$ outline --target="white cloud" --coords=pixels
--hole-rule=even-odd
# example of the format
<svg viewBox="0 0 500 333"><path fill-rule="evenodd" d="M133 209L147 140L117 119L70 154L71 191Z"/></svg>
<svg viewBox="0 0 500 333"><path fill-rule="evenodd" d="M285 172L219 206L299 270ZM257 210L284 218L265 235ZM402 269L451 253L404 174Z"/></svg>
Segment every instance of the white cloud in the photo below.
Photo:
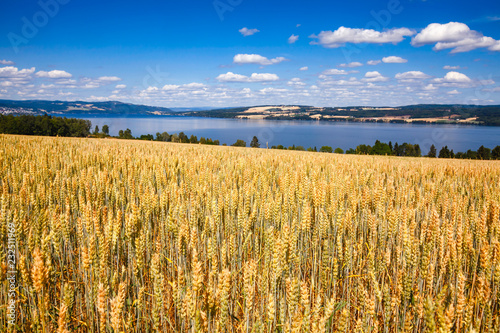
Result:
<svg viewBox="0 0 500 333"><path fill-rule="evenodd" d="M104 83L109 83L119 81L121 80L121 78L114 76L101 76L103 77L99 77L97 80Z"/></svg>
<svg viewBox="0 0 500 333"><path fill-rule="evenodd" d="M312 35L309 37L318 39L311 44L318 44L328 48L337 48L347 43L367 43L378 44L391 43L396 44L402 41L407 36L414 36L415 31L405 28L397 28L386 30L381 32L370 29L355 29L342 26L334 31L323 31L317 35Z"/></svg>
<svg viewBox="0 0 500 333"><path fill-rule="evenodd" d="M162 90L167 91L171 91L176 90L180 87L179 85L175 85L167 84L162 87Z"/></svg>
<svg viewBox="0 0 500 333"><path fill-rule="evenodd" d="M291 44L295 43L299 38L299 36L297 35L292 34L288 39L288 43Z"/></svg>
<svg viewBox="0 0 500 333"><path fill-rule="evenodd" d="M348 67L346 68L352 68L359 67L363 66L363 64L359 62L353 62L349 63L344 63L339 65L338 67L344 68Z"/></svg>
<svg viewBox="0 0 500 333"><path fill-rule="evenodd" d="M430 84L426 85L423 89L423 90L428 91L433 91L438 89L438 87L437 87L432 84Z"/></svg>
<svg viewBox="0 0 500 333"><path fill-rule="evenodd" d="M382 75L377 71L370 71L365 73L365 77L362 80L362 81L367 82L384 82L389 80L389 78L385 77Z"/></svg>
<svg viewBox="0 0 500 333"><path fill-rule="evenodd" d="M62 70L53 70L51 71L40 71L35 74L35 76L42 78L57 79L63 79L71 78L72 76L72 74Z"/></svg>
<svg viewBox="0 0 500 333"><path fill-rule="evenodd" d="M447 94L454 95L460 94L460 92L455 89L456 90L448 91Z"/></svg>
<svg viewBox="0 0 500 333"><path fill-rule="evenodd" d="M191 82L193 83L185 84L183 86L184 88L193 89L198 89L205 88L206 86L205 84L196 82Z"/></svg>
<svg viewBox="0 0 500 333"><path fill-rule="evenodd" d="M457 72L455 71L451 71L446 74L444 78L438 78L434 79L434 82L439 83L471 83L472 81L469 77L462 73Z"/></svg>
<svg viewBox="0 0 500 333"><path fill-rule="evenodd" d="M14 62L12 61L4 60L0 60L0 65L14 65Z"/></svg>
<svg viewBox="0 0 500 333"><path fill-rule="evenodd" d="M452 49L451 53L467 52L479 48L487 48L491 51L500 51L500 41L485 36L480 32L470 29L466 24L458 22L451 22L444 24L434 23L430 24L414 37L411 42L412 45L417 47L429 44L435 44L432 50L439 51L445 49Z"/></svg>
<svg viewBox="0 0 500 333"><path fill-rule="evenodd" d="M320 85L323 86L341 86L343 90L345 85L346 86L358 86L363 84L363 83L359 81L354 77L352 77L347 80L342 79L340 80L330 80L325 76L324 78L329 80L321 81L320 80Z"/></svg>
<svg viewBox="0 0 500 333"><path fill-rule="evenodd" d="M126 88L126 85L124 84L119 84L114 88L118 89L122 89Z"/></svg>
<svg viewBox="0 0 500 333"><path fill-rule="evenodd" d="M16 67L10 66L6 66L8 67L1 67L0 70L0 78L29 78L31 74L35 73L35 67L33 67L29 69L24 69L20 70Z"/></svg>
<svg viewBox="0 0 500 333"><path fill-rule="evenodd" d="M233 57L233 63L238 64L251 64L268 65L277 64L284 61L289 60L283 57L278 57L271 59L267 59L269 58L256 54L238 54Z"/></svg>
<svg viewBox="0 0 500 333"><path fill-rule="evenodd" d="M249 29L245 27L243 28L238 30L242 35L246 37L246 36L250 36L258 32L260 32L259 30L254 28L255 29Z"/></svg>
<svg viewBox="0 0 500 333"><path fill-rule="evenodd" d="M276 74L266 73L254 73L249 77L244 75L238 74L232 72L228 72L225 74L221 74L215 79L222 82L261 82L276 81L280 79Z"/></svg>
<svg viewBox="0 0 500 333"><path fill-rule="evenodd" d="M443 67L443 69L448 70L455 70L460 69L460 66L451 66L447 65Z"/></svg>
<svg viewBox="0 0 500 333"><path fill-rule="evenodd" d="M382 62L379 60L371 60L366 63L369 65L376 65Z"/></svg>
<svg viewBox="0 0 500 333"><path fill-rule="evenodd" d="M309 68L306 66L302 67L298 70L303 71L307 71Z"/></svg>
<svg viewBox="0 0 500 333"><path fill-rule="evenodd" d="M408 60L405 59L397 56L387 56L389 57L384 57L382 60L382 62L387 63L406 63Z"/></svg>
<svg viewBox="0 0 500 333"><path fill-rule="evenodd" d="M306 85L306 83L302 82L303 81L299 78L293 78L286 83L291 86L301 87Z"/></svg>
<svg viewBox="0 0 500 333"><path fill-rule="evenodd" d="M348 73L348 72L344 70L334 69L328 69L324 71L320 74L327 75L347 75Z"/></svg>
<svg viewBox="0 0 500 333"><path fill-rule="evenodd" d="M67 87L70 86L73 88L74 88L78 87L76 85L77 81L73 79L59 79L53 82L58 85L63 85ZM84 81L87 82L91 82L89 81Z"/></svg>
<svg viewBox="0 0 500 333"><path fill-rule="evenodd" d="M93 89L101 87L103 85L111 84L111 83L122 80L121 79L121 78L114 76L103 76L96 79L85 77L79 80L80 86L80 87L86 89ZM57 81L54 83L61 84L73 85L72 87L70 88L75 88L77 87L73 84L77 84L75 80L64 80L60 81Z"/></svg>
<svg viewBox="0 0 500 333"><path fill-rule="evenodd" d="M397 73L395 76L396 79L401 80L406 80L421 79L425 79L430 78L430 76L420 71L410 71L402 73Z"/></svg>

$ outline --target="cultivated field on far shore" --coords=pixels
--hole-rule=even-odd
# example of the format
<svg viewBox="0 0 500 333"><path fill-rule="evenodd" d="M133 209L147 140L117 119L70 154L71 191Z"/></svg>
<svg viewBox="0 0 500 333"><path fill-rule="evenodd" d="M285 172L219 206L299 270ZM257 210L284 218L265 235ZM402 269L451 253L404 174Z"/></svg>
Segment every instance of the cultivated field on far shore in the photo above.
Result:
<svg viewBox="0 0 500 333"><path fill-rule="evenodd" d="M0 325L11 332L417 332L500 332L500 161L480 161L362 156L108 139L78 139L0 135L0 235L2 242L0 273ZM14 265L9 251L14 243L17 252ZM9 313L16 316L9 324ZM12 285L16 293L8 293ZM14 301L14 310L7 306Z"/></svg>

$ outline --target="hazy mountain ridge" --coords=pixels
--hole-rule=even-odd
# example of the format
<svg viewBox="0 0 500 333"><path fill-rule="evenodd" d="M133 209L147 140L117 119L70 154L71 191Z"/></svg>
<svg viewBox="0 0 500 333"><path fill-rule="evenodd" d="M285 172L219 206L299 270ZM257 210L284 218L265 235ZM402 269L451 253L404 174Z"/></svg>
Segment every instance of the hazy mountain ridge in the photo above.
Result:
<svg viewBox="0 0 500 333"><path fill-rule="evenodd" d="M160 115L173 114L172 110L168 108L133 104L129 103L124 103L117 101L95 102L73 101L75 102L59 101L33 100L24 100L20 101L14 100L0 100L0 113L5 114L41 114L45 113L49 114L58 115L80 113L92 115L154 115L152 114Z"/></svg>

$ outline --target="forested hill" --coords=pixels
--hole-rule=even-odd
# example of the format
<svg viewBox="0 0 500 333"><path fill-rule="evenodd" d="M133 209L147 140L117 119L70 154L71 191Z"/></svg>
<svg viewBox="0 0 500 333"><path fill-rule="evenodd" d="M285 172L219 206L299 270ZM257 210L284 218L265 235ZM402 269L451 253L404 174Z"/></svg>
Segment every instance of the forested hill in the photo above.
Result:
<svg viewBox="0 0 500 333"><path fill-rule="evenodd" d="M172 110L168 108L124 103L116 101L96 102L73 101L75 102L59 101L31 100L0 100L0 114L33 114L33 115L46 113L55 115L74 114L87 114L92 116L101 115L115 115L119 116L136 115L164 115L173 114Z"/></svg>
<svg viewBox="0 0 500 333"><path fill-rule="evenodd" d="M255 119L290 120L348 121L369 122L420 123L455 123L500 126L500 105L451 105L429 104L421 104L395 107L378 107L360 106L338 107L320 107L291 105L243 107L219 109L182 113L191 116L226 118Z"/></svg>

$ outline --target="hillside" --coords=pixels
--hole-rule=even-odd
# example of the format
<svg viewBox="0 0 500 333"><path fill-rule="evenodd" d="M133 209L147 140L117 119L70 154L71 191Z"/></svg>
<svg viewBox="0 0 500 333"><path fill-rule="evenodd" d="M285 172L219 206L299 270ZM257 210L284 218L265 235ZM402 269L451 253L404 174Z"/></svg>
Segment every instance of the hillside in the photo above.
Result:
<svg viewBox="0 0 500 333"><path fill-rule="evenodd" d="M16 331L52 331L62 322L70 332L191 332L292 332L372 332L374 326L381 332L457 331L498 331L500 327L500 220L500 162L361 156L125 140L40 137L0 135L0 217L4 223L3 237L18 253L13 285L18 287ZM0 308L0 323L5 325L7 306ZM7 300L8 287L1 289L0 296ZM9 267L3 266L4 280Z"/></svg>
<svg viewBox="0 0 500 333"><path fill-rule="evenodd" d="M89 102L77 101L73 102L59 101L27 100L22 101L8 100L0 100L0 114L43 114L45 113L53 115L76 114L82 114L92 116L104 115L121 116L148 115L162 115L173 114L172 110L167 108L133 104L114 101L102 102Z"/></svg>
<svg viewBox="0 0 500 333"><path fill-rule="evenodd" d="M413 105L397 107L375 107L363 106L341 107L321 107L288 105L286 106L265 106L243 107L191 112L183 114L193 116L227 118L280 120L302 120L335 121L380 122L407 123L444 123L489 125L500 126L500 106L462 105Z"/></svg>

